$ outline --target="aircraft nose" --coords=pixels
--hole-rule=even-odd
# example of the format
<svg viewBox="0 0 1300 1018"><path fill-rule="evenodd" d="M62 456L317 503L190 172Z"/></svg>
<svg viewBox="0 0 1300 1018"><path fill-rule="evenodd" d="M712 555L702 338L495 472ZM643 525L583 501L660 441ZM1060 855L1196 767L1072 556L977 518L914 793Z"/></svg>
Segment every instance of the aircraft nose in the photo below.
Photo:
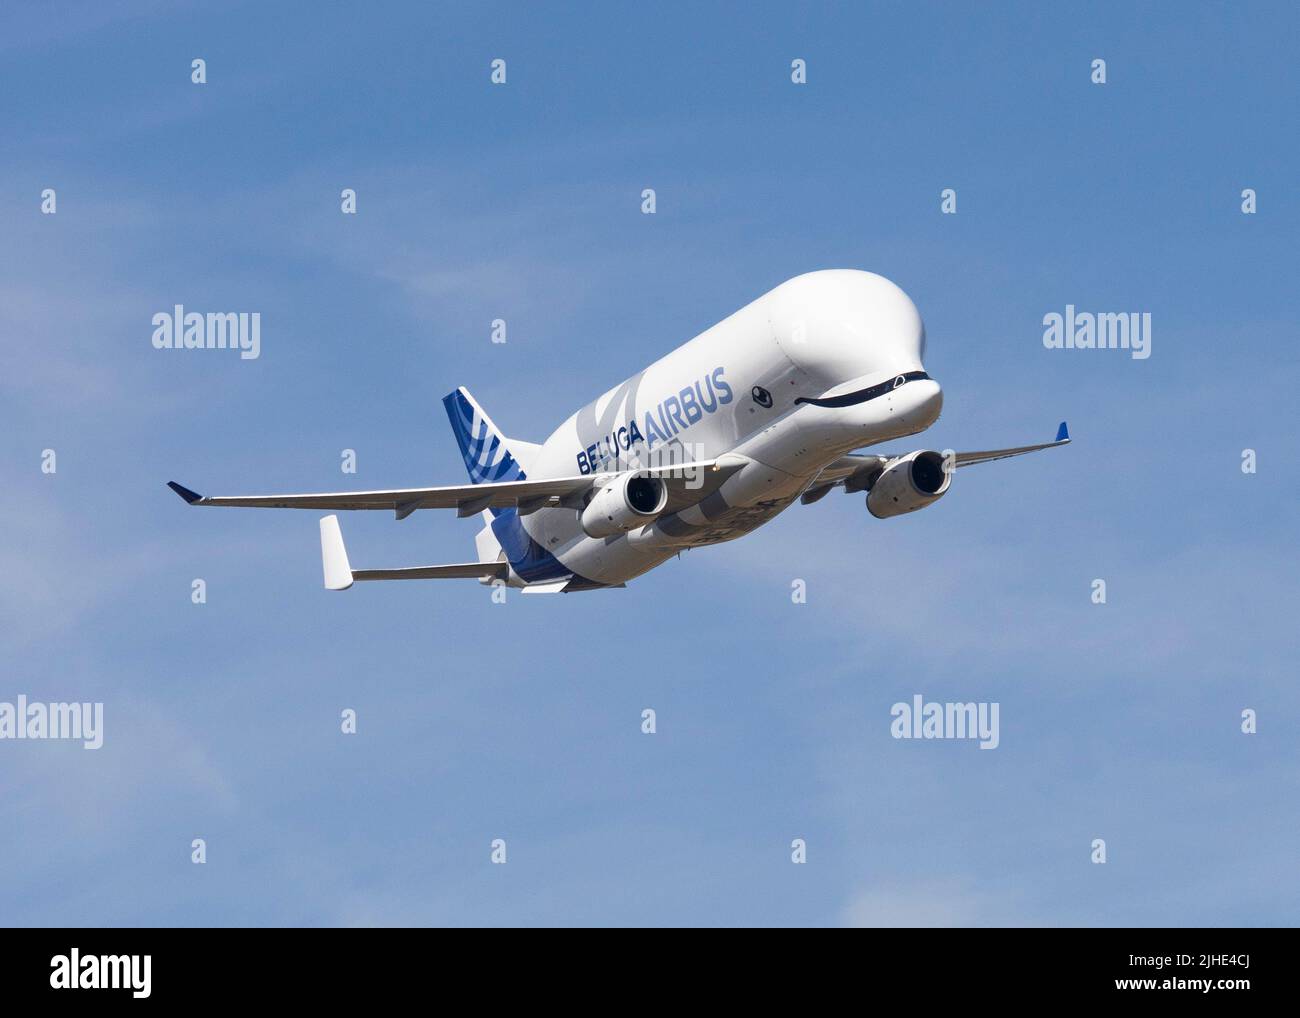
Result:
<svg viewBox="0 0 1300 1018"><path fill-rule="evenodd" d="M908 389L913 391L907 393L913 405L906 416L914 419L923 427L929 427L939 418L943 404L943 395L941 386L934 379L928 378L909 383Z"/></svg>

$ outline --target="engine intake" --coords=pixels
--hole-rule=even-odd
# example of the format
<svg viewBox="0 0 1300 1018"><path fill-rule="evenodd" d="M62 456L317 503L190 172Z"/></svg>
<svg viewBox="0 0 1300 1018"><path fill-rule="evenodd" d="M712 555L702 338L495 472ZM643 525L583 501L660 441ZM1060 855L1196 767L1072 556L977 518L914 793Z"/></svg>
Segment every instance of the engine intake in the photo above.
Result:
<svg viewBox="0 0 1300 1018"><path fill-rule="evenodd" d="M931 504L939 499L950 488L952 473L945 468L945 458L940 452L919 450L890 461L872 486L866 500L867 508L874 517L883 519L915 511Z"/></svg>
<svg viewBox="0 0 1300 1018"><path fill-rule="evenodd" d="M629 471L614 477L596 491L581 513L580 522L582 529L589 537L600 538L627 532L642 526L660 514L666 505L668 497L667 487L662 480L656 477Z"/></svg>

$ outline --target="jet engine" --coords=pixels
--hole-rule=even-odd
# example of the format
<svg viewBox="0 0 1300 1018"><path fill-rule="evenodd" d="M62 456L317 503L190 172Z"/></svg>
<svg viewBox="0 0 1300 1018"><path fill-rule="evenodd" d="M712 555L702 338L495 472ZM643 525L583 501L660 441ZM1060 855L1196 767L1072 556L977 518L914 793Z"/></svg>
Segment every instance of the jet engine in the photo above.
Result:
<svg viewBox="0 0 1300 1018"><path fill-rule="evenodd" d="M867 508L874 517L882 519L915 511L936 502L950 488L952 473L945 469L945 458L940 452L919 450L889 461L870 489L866 501Z"/></svg>
<svg viewBox="0 0 1300 1018"><path fill-rule="evenodd" d="M629 470L612 478L597 490L581 513L580 521L583 531L591 538L601 538L628 532L647 524L662 512L668 500L667 487L661 479Z"/></svg>

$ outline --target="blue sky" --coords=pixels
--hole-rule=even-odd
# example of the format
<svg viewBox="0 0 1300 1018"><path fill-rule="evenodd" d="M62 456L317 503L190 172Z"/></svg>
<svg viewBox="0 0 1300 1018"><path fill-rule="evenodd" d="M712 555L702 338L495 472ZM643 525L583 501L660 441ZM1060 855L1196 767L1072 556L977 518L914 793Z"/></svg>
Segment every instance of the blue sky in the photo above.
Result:
<svg viewBox="0 0 1300 1018"><path fill-rule="evenodd" d="M0 741L0 920L10 924L1292 924L1300 908L1296 675L1297 83L1293 5L1102 5L1069 13L1040 6L522 5L469 7L82 3L7 8L0 37L0 470L0 697L104 702L105 746ZM961 472L945 500L908 518L874 521L855 495L794 508L743 541L687 554L621 591L492 602L476 583L371 584L342 595L322 591L314 513L186 510L163 482L219 493L457 484L464 474L439 398L465 383L508 434L539 441L576 407L790 276L824 267L870 268L900 283L926 318L929 371L945 385L945 414L919 445L975 449L1049 439L1063 417L1076 437L1070 449ZM418 564L469 558L476 524L426 511L398 524L382 512L342 517L354 565ZM173 306L262 312L262 357L152 349L150 317ZM1001 746L890 738L890 705L913 696L1001 703ZM1152 356L1043 349L1042 316L1065 308L1152 313ZM339 213L342 188L358 191L358 215ZM491 839L507 839L509 863L489 863ZM939 214L944 187L958 190L958 214ZM339 733L341 709L358 711L358 734ZM657 189L658 214L639 214L644 187ZM1242 709L1258 711L1258 735L1239 732ZM791 59L807 60L808 84L790 83ZM791 865L791 839L807 840L808 863ZM57 190L58 213L40 215L42 189ZM343 448L357 450L357 475L339 472ZM207 85L189 82L194 57L207 60ZM193 838L207 839L207 864L189 862ZM488 342L496 317L508 320L508 343ZM496 57L507 60L507 85L487 80ZM1107 60L1107 84L1089 82L1093 58ZM658 711L658 734L639 731L645 707ZM1090 603L1092 579L1107 580L1107 604ZM1106 839L1108 863L1090 863L1092 839ZM1258 191L1258 214L1239 211L1246 187ZM190 603L193 578L207 581L207 604ZM793 579L807 582L808 604L791 604Z"/></svg>

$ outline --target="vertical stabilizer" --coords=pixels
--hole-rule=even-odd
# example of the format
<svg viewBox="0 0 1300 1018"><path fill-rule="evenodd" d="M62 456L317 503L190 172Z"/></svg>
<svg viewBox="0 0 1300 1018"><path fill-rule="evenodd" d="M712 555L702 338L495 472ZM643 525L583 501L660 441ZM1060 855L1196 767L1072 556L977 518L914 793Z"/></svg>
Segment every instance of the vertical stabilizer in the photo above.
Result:
<svg viewBox="0 0 1300 1018"><path fill-rule="evenodd" d="M443 402L471 481L476 484L526 479L526 469L539 447L533 444L506 438L465 388L461 387L444 397Z"/></svg>

